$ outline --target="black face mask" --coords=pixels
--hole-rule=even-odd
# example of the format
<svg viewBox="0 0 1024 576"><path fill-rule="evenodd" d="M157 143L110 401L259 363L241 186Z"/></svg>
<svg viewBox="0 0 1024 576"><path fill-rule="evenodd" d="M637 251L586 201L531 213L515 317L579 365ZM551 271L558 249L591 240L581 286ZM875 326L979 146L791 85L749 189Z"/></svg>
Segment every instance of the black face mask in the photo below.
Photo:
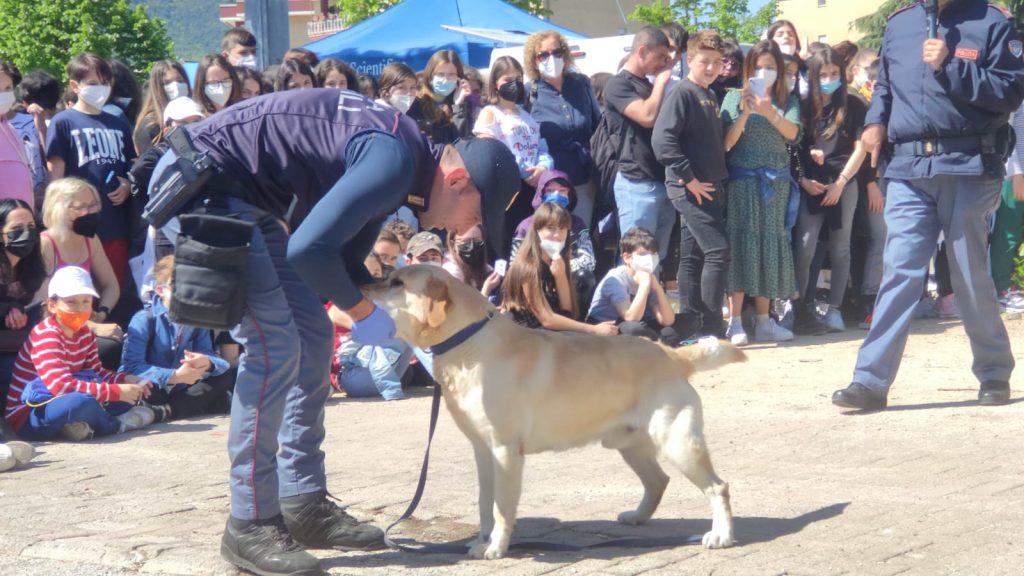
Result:
<svg viewBox="0 0 1024 576"><path fill-rule="evenodd" d="M525 92L525 87L523 82L519 80L514 80L505 83L498 87L498 94L502 99L516 103L520 103Z"/></svg>
<svg viewBox="0 0 1024 576"><path fill-rule="evenodd" d="M457 250L459 256L462 261L471 266L476 266L482 263L484 258L484 242L481 240L471 240L458 245Z"/></svg>
<svg viewBox="0 0 1024 576"><path fill-rule="evenodd" d="M6 250L18 258L22 258L32 253L38 244L38 231L34 228L25 228L8 233L8 242L5 246Z"/></svg>
<svg viewBox="0 0 1024 576"><path fill-rule="evenodd" d="M72 231L79 235L91 238L96 235L100 222L100 216L98 212L83 215L72 222Z"/></svg>

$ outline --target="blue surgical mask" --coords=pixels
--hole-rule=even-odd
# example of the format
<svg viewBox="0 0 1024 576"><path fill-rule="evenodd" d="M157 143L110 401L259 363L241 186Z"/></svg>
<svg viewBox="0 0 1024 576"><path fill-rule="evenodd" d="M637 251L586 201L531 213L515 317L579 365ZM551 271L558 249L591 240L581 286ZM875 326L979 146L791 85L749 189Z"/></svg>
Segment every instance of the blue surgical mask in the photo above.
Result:
<svg viewBox="0 0 1024 576"><path fill-rule="evenodd" d="M454 91L457 85L457 80L451 79L446 79L444 76L436 75L432 77L431 86L435 93L441 96L446 97Z"/></svg>
<svg viewBox="0 0 1024 576"><path fill-rule="evenodd" d="M824 95L830 95L840 88L841 84L841 80L837 79L836 80L825 82L827 81L822 80L820 85L821 91Z"/></svg>
<svg viewBox="0 0 1024 576"><path fill-rule="evenodd" d="M560 194L546 194L542 196L542 201L556 204L564 208L568 208L569 202L569 198Z"/></svg>

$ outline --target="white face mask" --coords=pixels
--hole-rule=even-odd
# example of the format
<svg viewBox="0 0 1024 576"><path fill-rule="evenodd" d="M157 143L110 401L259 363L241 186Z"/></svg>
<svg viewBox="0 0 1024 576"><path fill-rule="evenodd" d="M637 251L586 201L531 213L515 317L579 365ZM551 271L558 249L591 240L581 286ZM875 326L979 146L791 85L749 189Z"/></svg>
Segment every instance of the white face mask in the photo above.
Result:
<svg viewBox="0 0 1024 576"><path fill-rule="evenodd" d="M186 97L189 95L188 90L188 85L183 82L169 82L164 84L164 90L169 102L170 101L180 97Z"/></svg>
<svg viewBox="0 0 1024 576"><path fill-rule="evenodd" d="M766 94L771 94L772 88L777 78L777 71L770 69L758 69L755 74L755 77L763 80L765 88Z"/></svg>
<svg viewBox="0 0 1024 576"><path fill-rule="evenodd" d="M542 75L547 78L557 78L562 75L564 68L564 59L561 57L550 56L539 64L539 70Z"/></svg>
<svg viewBox="0 0 1024 576"><path fill-rule="evenodd" d="M238 67L244 67L255 70L257 67L257 60L255 55L247 55L241 57L236 61L235 66Z"/></svg>
<svg viewBox="0 0 1024 576"><path fill-rule="evenodd" d="M414 97L410 95L400 95L396 94L391 96L388 101L392 106L404 114L409 110L414 100Z"/></svg>
<svg viewBox="0 0 1024 576"><path fill-rule="evenodd" d="M80 99L90 106L96 109L102 109L103 105L107 102L111 90L110 86L104 85L88 85L80 87L78 95Z"/></svg>
<svg viewBox="0 0 1024 576"><path fill-rule="evenodd" d="M795 54L796 49L795 45L787 44L778 44L781 52L786 55L791 55L791 56Z"/></svg>
<svg viewBox="0 0 1024 576"><path fill-rule="evenodd" d="M870 79L868 74L865 70L861 70L855 75L854 82L858 88L863 86L868 83Z"/></svg>
<svg viewBox="0 0 1024 576"><path fill-rule="evenodd" d="M232 89L232 82L227 81L218 86L211 84L205 85L204 92L208 99L219 106L225 106L229 99Z"/></svg>
<svg viewBox="0 0 1024 576"><path fill-rule="evenodd" d="M796 80L794 79L787 79L787 92L792 92L796 86Z"/></svg>
<svg viewBox="0 0 1024 576"><path fill-rule="evenodd" d="M637 271L653 273L657 267L658 263L658 255L652 253L643 255L635 254L632 257L632 268Z"/></svg>
<svg viewBox="0 0 1024 576"><path fill-rule="evenodd" d="M554 240L546 240L542 239L540 242L540 248L548 257L554 260L560 258L561 252L564 246L564 241Z"/></svg>
<svg viewBox="0 0 1024 576"><path fill-rule="evenodd" d="M15 102L15 97L13 91L8 91L4 92L0 92L0 115L6 114L11 108Z"/></svg>

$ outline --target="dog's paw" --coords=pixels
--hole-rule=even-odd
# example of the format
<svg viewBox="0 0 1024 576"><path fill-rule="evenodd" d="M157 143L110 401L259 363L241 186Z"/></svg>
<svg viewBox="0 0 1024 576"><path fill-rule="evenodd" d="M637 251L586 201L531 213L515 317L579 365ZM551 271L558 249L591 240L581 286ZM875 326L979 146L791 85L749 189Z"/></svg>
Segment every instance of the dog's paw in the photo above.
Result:
<svg viewBox="0 0 1024 576"><path fill-rule="evenodd" d="M714 531L708 531L703 537L702 544L705 548L714 549L729 547L736 543L731 534L721 534Z"/></svg>
<svg viewBox="0 0 1024 576"><path fill-rule="evenodd" d="M476 541L471 547L468 553L468 557L475 559L485 559L490 560L503 558L507 551L498 546L491 546L487 541L482 542Z"/></svg>
<svg viewBox="0 0 1024 576"><path fill-rule="evenodd" d="M642 515L635 510L622 512L618 516L618 522L628 525L632 525L634 526L646 523L649 518L650 517Z"/></svg>

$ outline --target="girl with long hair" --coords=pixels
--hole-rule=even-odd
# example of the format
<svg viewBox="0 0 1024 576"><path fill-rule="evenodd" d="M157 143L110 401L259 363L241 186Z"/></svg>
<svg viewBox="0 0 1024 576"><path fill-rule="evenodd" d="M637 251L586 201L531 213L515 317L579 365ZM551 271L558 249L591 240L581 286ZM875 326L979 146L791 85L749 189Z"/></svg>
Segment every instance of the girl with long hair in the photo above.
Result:
<svg viewBox="0 0 1024 576"><path fill-rule="evenodd" d="M616 335L618 330L614 323L588 324L576 320L579 316L579 308L570 273L569 262L571 255L568 239L571 223L570 213L564 208L552 202L545 202L537 209L530 228L516 257L510 265L503 286L503 306L517 323L533 328L543 328L556 331L572 331L600 335Z"/></svg>
<svg viewBox="0 0 1024 576"><path fill-rule="evenodd" d="M417 87L417 77L415 71L406 64L399 62L392 62L385 66L378 79L378 85L380 96L377 103L392 107L404 114L410 109L416 97Z"/></svg>
<svg viewBox="0 0 1024 576"><path fill-rule="evenodd" d="M242 100L241 92L242 88L242 83L234 67L230 65L226 58L219 54L209 54L201 59L197 69L193 91L194 99L204 110L208 115L218 112L223 109Z"/></svg>
<svg viewBox="0 0 1024 576"><path fill-rule="evenodd" d="M170 101L180 97L191 97L192 93L184 67L177 60L165 59L155 63L150 72L145 100L134 129L133 139L137 153L140 157L151 147L160 142L163 136L163 116L164 110Z"/></svg>
<svg viewBox="0 0 1024 576"><path fill-rule="evenodd" d="M828 246L831 265L831 285L828 310L824 319L825 328L832 332L844 331L845 327L840 310L849 278L851 231L859 194L856 177L866 155L860 136L867 110L860 98L848 96L845 61L834 49L826 48L807 60L809 96L803 103L803 120L806 130L801 146L801 158L805 173L800 183L803 190L796 226L794 246L797 286L801 296L794 304L795 313L806 318L816 282L809 278L811 265L821 229L827 222L829 228Z"/></svg>
<svg viewBox="0 0 1024 576"><path fill-rule="evenodd" d="M470 135L470 114L464 100L471 94L470 85L464 80L463 66L458 54L451 50L440 50L431 57L424 71L424 81L418 96L406 113L410 117L417 121L421 131L437 144L449 144L462 137Z"/></svg>

